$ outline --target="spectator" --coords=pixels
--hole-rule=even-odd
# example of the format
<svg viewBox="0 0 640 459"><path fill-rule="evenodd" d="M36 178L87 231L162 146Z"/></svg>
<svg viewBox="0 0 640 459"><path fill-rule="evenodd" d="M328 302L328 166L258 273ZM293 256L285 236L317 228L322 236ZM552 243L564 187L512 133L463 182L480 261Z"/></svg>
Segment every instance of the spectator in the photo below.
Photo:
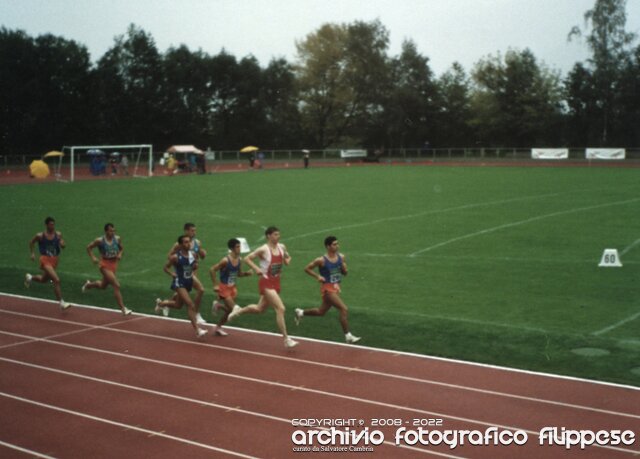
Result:
<svg viewBox="0 0 640 459"><path fill-rule="evenodd" d="M127 155L124 155L121 160L121 161L120 165L123 173L128 176L129 174L128 168L129 166L129 161Z"/></svg>

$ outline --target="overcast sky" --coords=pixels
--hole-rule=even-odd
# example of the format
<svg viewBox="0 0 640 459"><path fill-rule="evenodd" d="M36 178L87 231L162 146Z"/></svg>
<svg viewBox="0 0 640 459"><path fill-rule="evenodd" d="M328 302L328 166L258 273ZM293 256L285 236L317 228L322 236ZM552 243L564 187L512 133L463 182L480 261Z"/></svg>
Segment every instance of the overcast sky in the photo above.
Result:
<svg viewBox="0 0 640 459"><path fill-rule="evenodd" d="M201 49L212 55L224 49L238 58L253 54L264 67L274 57L284 57L291 61L295 59L295 42L301 40L325 23L347 23L357 20L369 21L379 19L390 32L390 55L398 55L404 39L413 39L421 53L429 58L432 69L438 75L447 70L454 61L459 61L468 71L480 59L490 54L503 53L509 49L531 49L537 58L551 68L559 70L564 74L578 61L583 61L589 56L584 42L577 41L567 42L568 33L573 25L584 26L583 14L595 4L594 0L230 0L0 0L0 25L12 30L22 29L32 36L48 33L75 40L87 46L93 60L97 60L113 45L115 36L124 34L129 24L134 23L152 35L159 50L163 52L172 46L186 45L192 50ZM629 0L627 6L627 30L640 34L640 0Z"/></svg>

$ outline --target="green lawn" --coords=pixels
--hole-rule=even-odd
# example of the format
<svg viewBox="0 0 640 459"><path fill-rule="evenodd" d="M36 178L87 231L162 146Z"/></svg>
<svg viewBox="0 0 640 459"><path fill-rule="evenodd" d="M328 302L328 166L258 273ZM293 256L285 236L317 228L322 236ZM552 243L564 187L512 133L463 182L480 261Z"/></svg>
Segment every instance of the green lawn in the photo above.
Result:
<svg viewBox="0 0 640 459"><path fill-rule="evenodd" d="M282 296L287 306L291 334L338 341L343 339L334 310L324 318L306 318L298 329L293 324L293 308L319 304L318 285L302 271L306 263L323 252L323 237L336 234L348 259L350 272L343 284L343 297L350 307L352 331L361 336L365 345L624 383L640 386L640 374L630 371L640 366L640 317L640 274L640 229L640 182L637 169L376 166L329 169L283 170L129 180L0 186L0 208L5 218L0 246L2 256L0 291L52 298L50 286L35 285L28 291L21 285L25 271L37 268L28 258L27 243L48 214L54 216L67 242L60 267L65 300L115 307L111 291L79 293L83 281L98 274L84 251L87 244L101 234L104 223L113 221L126 247L119 273L126 305L137 311L152 312L155 297L169 294L169 277L161 271L168 250L182 231L183 222L193 221L209 255L200 274L209 290L203 303L206 318L213 298L207 268L225 254L229 237L245 236L253 248L263 241L263 227L277 225L294 261L284 272ZM236 325L275 332L274 314L242 317ZM624 268L597 268L603 249L618 248ZM257 301L256 278L241 279L239 304ZM607 357L583 357L571 351L584 346L609 350Z"/></svg>

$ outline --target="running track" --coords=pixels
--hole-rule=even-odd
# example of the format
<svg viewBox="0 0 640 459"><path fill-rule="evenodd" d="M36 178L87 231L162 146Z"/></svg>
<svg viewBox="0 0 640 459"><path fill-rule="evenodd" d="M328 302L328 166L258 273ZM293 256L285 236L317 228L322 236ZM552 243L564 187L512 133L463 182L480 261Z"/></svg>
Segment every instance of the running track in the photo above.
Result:
<svg viewBox="0 0 640 459"><path fill-rule="evenodd" d="M0 457L119 457L188 458L213 457L301 457L314 454L294 452L292 418L360 419L373 431L371 419L389 418L411 423L413 419L443 419L441 429L485 431L489 427L524 430L530 438L524 446L438 446L394 447L394 428L382 428L386 441L366 457L397 458L412 457L515 458L633 458L640 455L640 439L631 446L588 447L584 450L538 445L538 431L547 426L594 430L631 430L640 436L640 390L633 388L351 346L302 339L299 347L286 352L279 336L231 328L227 338L209 336L198 342L187 322L135 314L126 318L113 310L75 306L62 313L54 302L0 294ZM332 453L349 457L359 453Z"/></svg>

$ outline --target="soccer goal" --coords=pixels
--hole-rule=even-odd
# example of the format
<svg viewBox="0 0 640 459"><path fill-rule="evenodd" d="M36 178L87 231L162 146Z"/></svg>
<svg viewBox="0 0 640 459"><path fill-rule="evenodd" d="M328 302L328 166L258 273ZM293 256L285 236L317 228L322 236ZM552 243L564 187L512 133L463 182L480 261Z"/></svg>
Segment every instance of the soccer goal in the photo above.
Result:
<svg viewBox="0 0 640 459"><path fill-rule="evenodd" d="M142 145L101 145L79 146L65 146L62 150L65 154L65 162L68 162L68 172L63 177L72 182L79 176L88 177L103 176L114 176L151 177L153 173L153 146L148 144Z"/></svg>

